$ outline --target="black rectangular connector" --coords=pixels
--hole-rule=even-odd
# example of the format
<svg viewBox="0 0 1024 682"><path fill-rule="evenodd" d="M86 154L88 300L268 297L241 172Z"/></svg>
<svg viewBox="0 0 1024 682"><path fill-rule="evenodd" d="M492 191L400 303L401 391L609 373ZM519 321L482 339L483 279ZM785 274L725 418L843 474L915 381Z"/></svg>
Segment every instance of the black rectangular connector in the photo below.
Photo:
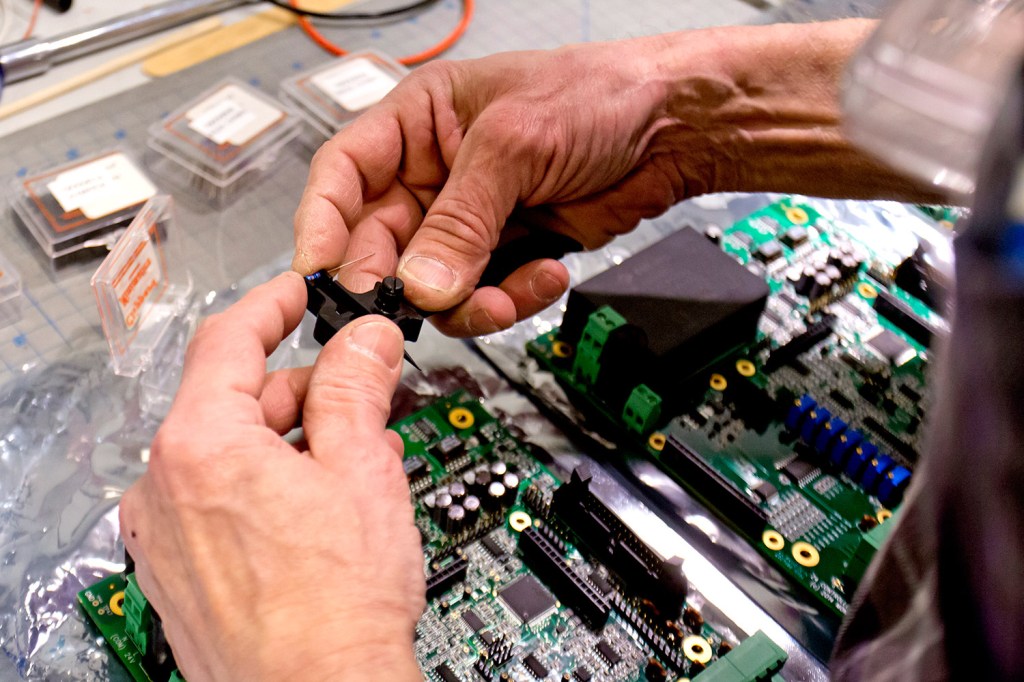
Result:
<svg viewBox="0 0 1024 682"><path fill-rule="evenodd" d="M530 527L520 534L518 545L526 563L537 576L550 587L556 596L594 629L598 629L606 623L611 609L604 597L592 585L566 565L564 558L555 546L534 527Z"/></svg>
<svg viewBox="0 0 1024 682"><path fill-rule="evenodd" d="M874 302L874 308L877 313L926 348L930 348L933 338L940 332L932 324L922 318L906 303L884 289L878 289L878 294Z"/></svg>
<svg viewBox="0 0 1024 682"><path fill-rule="evenodd" d="M725 519L749 537L759 537L768 523L767 514L742 491L738 489L691 448L678 440L675 436L670 436L660 455L660 460L668 468L693 491L704 500Z"/></svg>
<svg viewBox="0 0 1024 682"><path fill-rule="evenodd" d="M832 334L835 318L831 315L825 315L819 320L809 325L805 331L771 352L763 367L764 373L771 373L784 366L795 362L801 355L826 339Z"/></svg>
<svg viewBox="0 0 1024 682"><path fill-rule="evenodd" d="M591 478L585 467L579 467L573 471L569 482L557 488L552 499L552 510L558 522L579 539L588 552L620 578L620 583L628 586L637 595L649 600L668 618L679 613L686 598L688 584L678 558L662 559L589 490Z"/></svg>
<svg viewBox="0 0 1024 682"><path fill-rule="evenodd" d="M451 563L428 576L426 580L426 596L428 600L441 596L456 584L465 580L468 569L468 560L458 555Z"/></svg>

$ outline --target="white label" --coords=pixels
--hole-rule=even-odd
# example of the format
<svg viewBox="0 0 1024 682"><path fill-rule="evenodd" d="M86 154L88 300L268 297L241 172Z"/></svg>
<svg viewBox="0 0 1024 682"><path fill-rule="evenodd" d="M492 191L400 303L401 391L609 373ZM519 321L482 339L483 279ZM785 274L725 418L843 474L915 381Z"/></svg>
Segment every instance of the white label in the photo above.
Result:
<svg viewBox="0 0 1024 682"><path fill-rule="evenodd" d="M126 248L117 255L110 268L115 274L112 284L127 330L136 328L147 299L157 300L163 291L162 274L159 256L152 240L148 238L140 238L133 243L125 244Z"/></svg>
<svg viewBox="0 0 1024 682"><path fill-rule="evenodd" d="M58 174L55 179L48 184L47 188L66 213L80 210L85 217L93 221L152 198L157 190L150 180L123 154L115 153Z"/></svg>
<svg viewBox="0 0 1024 682"><path fill-rule="evenodd" d="M384 71L367 58L357 58L321 72L312 77L313 84L326 93L343 108L350 111L360 111L377 103L396 86L398 81L392 76Z"/></svg>
<svg viewBox="0 0 1024 682"><path fill-rule="evenodd" d="M218 145L231 144L235 146L243 146L279 120L284 114L282 110L273 106L236 85L231 84L224 87L186 112L185 116L189 123L190 128Z"/></svg>

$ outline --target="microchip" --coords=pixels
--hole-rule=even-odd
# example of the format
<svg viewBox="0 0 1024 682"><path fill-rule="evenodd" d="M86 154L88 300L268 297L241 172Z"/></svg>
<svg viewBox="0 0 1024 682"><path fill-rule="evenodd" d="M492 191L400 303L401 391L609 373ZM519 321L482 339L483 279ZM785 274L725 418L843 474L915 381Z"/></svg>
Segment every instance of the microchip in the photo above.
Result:
<svg viewBox="0 0 1024 682"><path fill-rule="evenodd" d="M915 357L916 353L913 347L893 332L887 329L882 329L866 342L879 356L887 360L894 366L901 366Z"/></svg>
<svg viewBox="0 0 1024 682"><path fill-rule="evenodd" d="M458 456L464 451L465 445L461 439L455 435L449 435L442 439L441 441L431 448L431 452L443 463L446 463Z"/></svg>
<svg viewBox="0 0 1024 682"><path fill-rule="evenodd" d="M589 579L592 584L605 596L609 595L612 591L613 587L607 579L595 571L590 574Z"/></svg>
<svg viewBox="0 0 1024 682"><path fill-rule="evenodd" d="M440 435L435 426L429 419L423 418L414 423L414 429L426 442L430 442L437 438Z"/></svg>
<svg viewBox="0 0 1024 682"><path fill-rule="evenodd" d="M479 632L487 626L482 619L472 610L467 610L461 614L462 620L475 632Z"/></svg>
<svg viewBox="0 0 1024 682"><path fill-rule="evenodd" d="M488 647L492 645L495 641L495 636L489 631L485 631L479 634L480 638L484 643Z"/></svg>
<svg viewBox="0 0 1024 682"><path fill-rule="evenodd" d="M429 473L429 466L426 460L418 456L412 456L403 460L403 468L407 477L411 481L415 481L421 479Z"/></svg>
<svg viewBox="0 0 1024 682"><path fill-rule="evenodd" d="M556 601L549 591L532 575L527 575L497 592L500 598L519 619L525 623L530 623L539 617L547 613L555 607Z"/></svg>
<svg viewBox="0 0 1024 682"><path fill-rule="evenodd" d="M762 481L751 490L762 502L766 502L776 496L777 496L778 492L777 488L771 483L767 481Z"/></svg>
<svg viewBox="0 0 1024 682"><path fill-rule="evenodd" d="M789 478L792 482L797 483L804 481L819 471L818 467L804 459L797 458L787 463L780 468L781 472Z"/></svg>
<svg viewBox="0 0 1024 682"><path fill-rule="evenodd" d="M480 540L482 545L490 554L496 558L499 558L505 555L505 551L497 540L489 535Z"/></svg>
<svg viewBox="0 0 1024 682"><path fill-rule="evenodd" d="M581 666L573 671L573 676L580 682L589 682L592 678L592 673L585 667Z"/></svg>
<svg viewBox="0 0 1024 682"><path fill-rule="evenodd" d="M447 663L442 663L434 668L434 673L438 679L444 682L462 682L461 678L449 667Z"/></svg>
<svg viewBox="0 0 1024 682"><path fill-rule="evenodd" d="M742 232L733 232L730 236L736 241L745 246L750 246L753 240L753 238L748 233Z"/></svg>
<svg viewBox="0 0 1024 682"><path fill-rule="evenodd" d="M621 661L621 657L607 641L601 638L596 646L596 648L601 657L608 663L610 667L614 667L617 663Z"/></svg>
<svg viewBox="0 0 1024 682"><path fill-rule="evenodd" d="M523 662L533 676L537 679L542 679L546 678L549 672L547 668L532 654L530 654L523 659Z"/></svg>
<svg viewBox="0 0 1024 682"><path fill-rule="evenodd" d="M766 264L771 262L782 256L782 250L780 245L774 241L770 241L762 244L753 254L754 258Z"/></svg>
<svg viewBox="0 0 1024 682"><path fill-rule="evenodd" d="M800 226L793 226L786 231L780 238L783 244L791 248L793 248L805 242L808 238L808 233L806 229Z"/></svg>

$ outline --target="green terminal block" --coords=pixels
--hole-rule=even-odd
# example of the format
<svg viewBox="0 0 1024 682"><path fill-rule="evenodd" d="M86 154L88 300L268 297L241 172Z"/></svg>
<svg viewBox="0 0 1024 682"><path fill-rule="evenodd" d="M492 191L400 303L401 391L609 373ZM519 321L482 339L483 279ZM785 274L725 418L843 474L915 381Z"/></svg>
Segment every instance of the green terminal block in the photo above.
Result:
<svg viewBox="0 0 1024 682"><path fill-rule="evenodd" d="M780 680L777 676L788 658L787 654L766 635L759 630L745 640L736 648L694 678L700 682L766 682L770 680Z"/></svg>
<svg viewBox="0 0 1024 682"><path fill-rule="evenodd" d="M859 583L872 559L881 548L891 531L894 523L892 518L887 521L873 528L862 536L847 566L846 576Z"/></svg>
<svg viewBox="0 0 1024 682"><path fill-rule="evenodd" d="M608 305L601 307L589 316L580 341L577 346L573 370L577 380L592 385L596 382L600 368L600 357L611 333L616 329L626 324L626 319Z"/></svg>
<svg viewBox="0 0 1024 682"><path fill-rule="evenodd" d="M661 414L662 398L645 384L640 384L634 388L625 404L622 415L622 419L628 428L641 434L645 433L654 427Z"/></svg>
<svg viewBox="0 0 1024 682"><path fill-rule="evenodd" d="M135 575L131 574L127 577L123 607L126 620L125 632L141 653L148 651L149 639L152 621L152 609L148 601L138 586Z"/></svg>

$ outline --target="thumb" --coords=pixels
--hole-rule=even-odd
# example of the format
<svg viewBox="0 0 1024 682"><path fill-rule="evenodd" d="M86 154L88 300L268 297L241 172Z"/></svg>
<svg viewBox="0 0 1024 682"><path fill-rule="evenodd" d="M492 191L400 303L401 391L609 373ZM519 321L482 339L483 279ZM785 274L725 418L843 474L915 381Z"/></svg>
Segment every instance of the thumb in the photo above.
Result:
<svg viewBox="0 0 1024 682"><path fill-rule="evenodd" d="M394 454L392 448L382 447L392 399L401 374L404 346L403 336L397 326L381 316L366 316L347 325L326 344L315 362L303 408L303 426L312 457L338 471L357 465L373 452L385 451Z"/></svg>
<svg viewBox="0 0 1024 682"><path fill-rule="evenodd" d="M409 299L422 309L436 311L450 309L467 299L475 288L498 241L499 233L515 206L520 192L521 179L513 171L515 164L499 151L500 145L479 142L479 134L474 137L472 129L461 146L446 183L432 204L398 264L397 275L403 279Z"/></svg>

